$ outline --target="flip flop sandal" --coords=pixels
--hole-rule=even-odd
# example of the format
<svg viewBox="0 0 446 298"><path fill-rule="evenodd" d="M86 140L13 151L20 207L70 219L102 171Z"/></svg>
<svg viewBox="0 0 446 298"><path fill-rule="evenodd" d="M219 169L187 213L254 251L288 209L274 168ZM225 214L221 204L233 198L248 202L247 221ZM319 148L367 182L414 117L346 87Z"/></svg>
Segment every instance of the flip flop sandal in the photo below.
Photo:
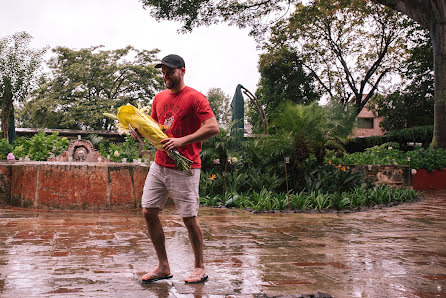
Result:
<svg viewBox="0 0 446 298"><path fill-rule="evenodd" d="M204 275L204 276L200 278L202 279L195 281L185 281L185 283L192 284L196 284L201 283L207 280L208 279L208 275Z"/></svg>
<svg viewBox="0 0 446 298"><path fill-rule="evenodd" d="M167 279L169 279L173 277L173 275L169 275L163 276L154 275L154 276L148 279L142 279L142 283L145 284L152 283L156 281Z"/></svg>

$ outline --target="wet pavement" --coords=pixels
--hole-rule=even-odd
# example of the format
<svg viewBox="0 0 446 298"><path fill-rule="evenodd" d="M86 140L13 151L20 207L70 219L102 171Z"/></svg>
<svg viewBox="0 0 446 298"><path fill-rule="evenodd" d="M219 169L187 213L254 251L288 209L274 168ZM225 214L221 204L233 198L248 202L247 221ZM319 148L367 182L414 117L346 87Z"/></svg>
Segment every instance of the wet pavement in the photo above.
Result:
<svg viewBox="0 0 446 298"><path fill-rule="evenodd" d="M45 211L2 206L0 210L0 297L7 297L187 297L245 297L288 296L321 292L328 293L335 297L446 297L446 192L429 193L422 200L397 206L354 213L330 213L326 214L282 213L257 214L235 209L200 208L200 217L205 239L205 259L210 280L204 284L186 285L183 281L194 263L185 228L171 205L162 214L167 240L167 247L173 279L146 285L140 283L141 275L156 265L154 250L148 238L143 219L139 211Z"/></svg>

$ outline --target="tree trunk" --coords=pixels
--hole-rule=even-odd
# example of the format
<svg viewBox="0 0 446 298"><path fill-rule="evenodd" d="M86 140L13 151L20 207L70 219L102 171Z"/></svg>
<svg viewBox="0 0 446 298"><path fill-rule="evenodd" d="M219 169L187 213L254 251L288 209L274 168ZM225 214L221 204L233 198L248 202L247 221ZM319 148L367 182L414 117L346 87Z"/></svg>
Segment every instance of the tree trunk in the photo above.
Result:
<svg viewBox="0 0 446 298"><path fill-rule="evenodd" d="M435 83L434 90L435 94L434 113L434 132L431 146L446 149L446 4L445 0L371 0L374 2L379 3L403 13L407 15L425 28L429 30L433 45L434 63L434 73Z"/></svg>
<svg viewBox="0 0 446 298"><path fill-rule="evenodd" d="M11 85L9 78L5 78L7 79L4 79L4 86L2 100L2 107L1 118L2 124L3 138L7 140L8 140L9 124L10 116L12 105L12 101L13 97Z"/></svg>
<svg viewBox="0 0 446 298"><path fill-rule="evenodd" d="M435 92L434 115L434 126L433 137L431 146L446 149L446 23L437 21L432 24L432 28L430 29L430 33L432 41L434 58L434 79L435 83L434 88Z"/></svg>
<svg viewBox="0 0 446 298"><path fill-rule="evenodd" d="M15 113L14 107L15 106L11 105L11 109L9 118L8 137L8 141L11 145L13 143L16 138L15 125L15 117L14 113Z"/></svg>

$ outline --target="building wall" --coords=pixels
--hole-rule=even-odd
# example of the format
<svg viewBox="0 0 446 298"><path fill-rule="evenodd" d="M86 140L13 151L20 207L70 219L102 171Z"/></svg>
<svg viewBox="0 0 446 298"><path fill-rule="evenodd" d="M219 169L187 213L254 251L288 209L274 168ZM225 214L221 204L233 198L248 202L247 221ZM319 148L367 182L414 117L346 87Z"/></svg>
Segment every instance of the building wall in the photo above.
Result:
<svg viewBox="0 0 446 298"><path fill-rule="evenodd" d="M382 117L377 116L374 111L370 110L366 107L364 107L358 115L356 119L361 118L373 119L373 128L360 128L356 127L354 128L352 133L353 137L362 137L379 136L383 136L384 132L380 125L384 118Z"/></svg>

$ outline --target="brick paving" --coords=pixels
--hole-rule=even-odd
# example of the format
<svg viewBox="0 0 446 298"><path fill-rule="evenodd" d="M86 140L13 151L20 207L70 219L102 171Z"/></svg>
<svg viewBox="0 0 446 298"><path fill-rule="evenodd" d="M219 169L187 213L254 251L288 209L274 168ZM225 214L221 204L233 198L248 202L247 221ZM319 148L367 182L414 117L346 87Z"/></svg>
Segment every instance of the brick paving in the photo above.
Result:
<svg viewBox="0 0 446 298"><path fill-rule="evenodd" d="M319 214L285 213L254 214L243 210L229 209L201 208L200 215L205 241L205 257L210 280L204 284L186 286L182 280L187 277L193 262L186 231L173 206L169 206L162 215L173 279L146 285L140 283L140 276L157 264L153 248L147 237L144 221L139 211L120 210L108 211L39 210L0 206L0 297L253 297L294 296L324 292L336 297L446 297L446 191L429 193L422 200L397 206L354 213L337 213Z"/></svg>

